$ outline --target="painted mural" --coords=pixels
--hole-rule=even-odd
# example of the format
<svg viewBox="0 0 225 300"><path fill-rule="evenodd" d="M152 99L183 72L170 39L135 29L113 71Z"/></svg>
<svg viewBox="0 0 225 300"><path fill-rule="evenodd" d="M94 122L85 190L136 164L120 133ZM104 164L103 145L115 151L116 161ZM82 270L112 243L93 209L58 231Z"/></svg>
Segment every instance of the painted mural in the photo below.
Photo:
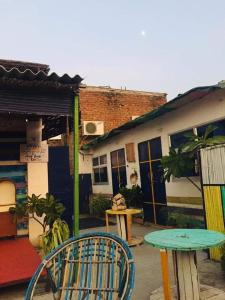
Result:
<svg viewBox="0 0 225 300"><path fill-rule="evenodd" d="M1 165L0 168L0 180L3 181L1 180L11 181L15 186L15 193L16 201L17 203L21 203L26 200L27 196L27 167L24 163L24 165ZM22 221L24 222L20 222L17 226L17 232L19 235L22 234L27 234L28 232L28 222L26 221Z"/></svg>
<svg viewBox="0 0 225 300"><path fill-rule="evenodd" d="M201 160L202 178L202 182L204 199L205 215L206 219L207 229L213 230L225 233L225 145L221 145L219 146L209 147L201 150ZM214 248L210 250L210 257L216 260L220 260L221 252L220 248Z"/></svg>

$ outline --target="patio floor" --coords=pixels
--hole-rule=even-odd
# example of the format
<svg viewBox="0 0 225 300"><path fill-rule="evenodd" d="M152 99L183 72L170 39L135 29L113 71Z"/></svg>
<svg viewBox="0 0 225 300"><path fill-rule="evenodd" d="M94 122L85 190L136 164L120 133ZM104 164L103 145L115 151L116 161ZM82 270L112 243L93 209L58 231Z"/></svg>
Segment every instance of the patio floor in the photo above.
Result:
<svg viewBox="0 0 225 300"><path fill-rule="evenodd" d="M135 290L133 296L133 300L149 300L150 293L161 286L161 278L160 263L159 250L152 247L146 244L136 247L132 248L135 257L136 267L136 271ZM222 272L219 263L213 262L209 260L204 252L198 252L198 262L200 277L201 284L205 284L221 289L225 291L225 277ZM0 299L9 300L22 300L23 298L26 285L22 284L17 286L0 289ZM156 229L152 227L135 224L133 226L133 234L143 236L147 233ZM46 300L49 298L46 296L39 296L40 300ZM95 230L98 231L105 231L105 227L100 227ZM113 232L116 230L116 226L111 226ZM173 273L172 266L171 269L171 279ZM83 230L80 232L86 232L90 230ZM171 264L171 258L170 260L170 266Z"/></svg>

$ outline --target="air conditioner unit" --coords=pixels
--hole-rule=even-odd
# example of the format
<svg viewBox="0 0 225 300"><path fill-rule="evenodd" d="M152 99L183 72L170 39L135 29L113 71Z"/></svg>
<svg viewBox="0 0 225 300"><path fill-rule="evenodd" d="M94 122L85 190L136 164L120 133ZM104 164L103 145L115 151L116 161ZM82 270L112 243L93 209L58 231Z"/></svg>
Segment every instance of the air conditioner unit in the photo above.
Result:
<svg viewBox="0 0 225 300"><path fill-rule="evenodd" d="M83 124L83 134L87 136L96 135L100 135L104 134L104 122L102 121L84 121Z"/></svg>

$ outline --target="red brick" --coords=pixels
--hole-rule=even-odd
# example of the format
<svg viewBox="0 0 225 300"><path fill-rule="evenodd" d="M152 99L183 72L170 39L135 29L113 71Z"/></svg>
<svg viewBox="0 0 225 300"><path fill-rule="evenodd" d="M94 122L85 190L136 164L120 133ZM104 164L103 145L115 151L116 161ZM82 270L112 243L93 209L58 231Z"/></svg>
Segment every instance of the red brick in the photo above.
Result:
<svg viewBox="0 0 225 300"><path fill-rule="evenodd" d="M105 133L131 120L133 116L138 116L150 111L158 107L166 102L166 93L159 93L136 91L125 90L115 89L104 87L94 87L84 86L80 88L80 102L81 120L81 124L83 124L83 121L104 121L104 125Z"/></svg>

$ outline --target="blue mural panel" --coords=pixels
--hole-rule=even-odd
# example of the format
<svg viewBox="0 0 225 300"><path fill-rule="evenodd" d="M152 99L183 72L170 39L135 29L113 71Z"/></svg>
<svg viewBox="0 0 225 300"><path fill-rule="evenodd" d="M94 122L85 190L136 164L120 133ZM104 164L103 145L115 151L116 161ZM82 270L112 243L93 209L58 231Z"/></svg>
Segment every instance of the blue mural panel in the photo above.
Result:
<svg viewBox="0 0 225 300"><path fill-rule="evenodd" d="M16 202L19 203L23 203L27 198L27 165L4 165L0 166L0 180L8 180L12 181L15 185L16 191ZM27 230L28 228L28 223L29 222L25 221L23 222L18 224L17 227L18 231L21 230Z"/></svg>

